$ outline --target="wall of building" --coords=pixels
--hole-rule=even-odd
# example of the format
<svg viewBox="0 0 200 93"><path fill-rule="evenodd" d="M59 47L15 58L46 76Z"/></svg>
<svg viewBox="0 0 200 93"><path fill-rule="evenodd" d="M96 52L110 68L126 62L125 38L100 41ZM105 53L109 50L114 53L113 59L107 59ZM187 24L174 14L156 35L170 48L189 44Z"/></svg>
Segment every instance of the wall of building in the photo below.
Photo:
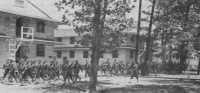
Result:
<svg viewBox="0 0 200 93"><path fill-rule="evenodd" d="M75 46L76 44L77 43L73 44L70 44L70 36L65 36L67 37L60 37L58 38L62 38L62 43L63 41L64 45L59 45L55 47L56 50L54 51L62 51L62 58L57 59L62 63L62 59L64 56L68 57L69 61L74 62L76 60L80 61L79 62L84 64L87 60L89 63L90 59L90 58L83 58L83 51L85 50L84 48L82 49ZM112 56L112 52L107 52L103 54L103 58L100 58L100 62L99 62L100 64L106 62L108 60L112 63L115 61L113 60L117 60L117 62L129 63L133 61L134 61L134 55L132 59L130 56L130 51L134 49L130 49L135 46L135 40L134 38L132 42L130 38L132 37L132 35L128 35L127 42L124 42L124 44L125 46L122 46L127 48L118 48L118 52L119 54L118 58L113 58ZM75 54L75 58L72 58L74 59L69 58L69 51L72 50L76 52ZM75 36L76 41L77 40L81 39L81 37ZM143 43L140 42L140 46L143 46ZM90 50L90 55L89 57L91 56L91 52ZM132 46L129 46L130 44ZM71 37L73 37L72 35ZM142 39L141 41L143 41ZM128 46L126 46L127 44ZM134 52L133 54L135 54Z"/></svg>
<svg viewBox="0 0 200 93"><path fill-rule="evenodd" d="M3 34L8 35L14 37L15 37L15 33L16 23L16 17L8 14L0 13L0 33Z"/></svg>
<svg viewBox="0 0 200 93"><path fill-rule="evenodd" d="M16 23L15 17L7 14L0 13L0 34L4 35L8 35L14 37L15 37L15 25L16 27L15 21ZM7 38L0 38L0 68L3 67L4 62L5 63L9 56L8 49L8 44L9 42Z"/></svg>
<svg viewBox="0 0 200 93"><path fill-rule="evenodd" d="M77 60L80 62L78 63L84 64L87 62L85 61L90 61L90 58L83 58L83 51L85 50L81 50L77 49L79 50L73 50L75 53L75 57L74 58L70 58L69 53L70 55L69 51L62 51L62 57L57 59L60 61L58 62L62 63L62 59L63 57L67 57L70 62L75 62Z"/></svg>
<svg viewBox="0 0 200 93"><path fill-rule="evenodd" d="M4 34L10 37L15 38L16 36L16 21L20 16L0 12L0 34ZM45 22L45 33L41 33L36 31L36 22L40 20L31 18L26 17L22 17L24 18L24 22L23 25L29 27L33 27L35 31L34 35L38 38L49 39L54 39L54 31L56 28L57 27L55 23L47 21L43 21ZM36 44L38 43L24 43L25 45L30 47L30 53L28 53L28 56L32 59L41 59L48 58L50 56L55 56L54 50L53 48L53 44L50 45L43 42L39 42L45 44L45 57L37 57L36 54ZM0 61L1 61L0 65L1 67L1 63L5 61L9 56L8 51L8 45L9 41L4 38L0 38Z"/></svg>
<svg viewBox="0 0 200 93"><path fill-rule="evenodd" d="M35 32L34 34L35 36L36 37L50 39L54 39L54 32L57 26L55 23L48 21L44 21L45 23L45 33L38 32L36 31L37 29L36 27L38 26L36 25L38 21L42 21L41 20L25 17L21 17L22 18L24 18L24 21L23 26L28 27L33 27L33 28ZM0 33L3 33L9 36L15 37L16 26L16 22L17 18L20 18L20 17L20 16L4 13L0 13Z"/></svg>
<svg viewBox="0 0 200 93"><path fill-rule="evenodd" d="M55 56L55 52L53 50L54 46L53 48L53 45L45 45L45 56L43 57L38 57L36 53L36 44L42 44L40 43L34 43L32 44L25 44L28 45L28 46L30 50L29 54L28 52L28 56L30 59L37 60L44 60L42 61L48 60L49 56Z"/></svg>
<svg viewBox="0 0 200 93"><path fill-rule="evenodd" d="M59 60L58 61L61 63L62 63L62 59L63 57L67 57L70 62L75 62L76 59L77 61L78 59L79 63L84 64L87 62L90 62L91 58L90 59L91 55L91 51L89 51L89 58L83 58L83 52L86 50L82 49L69 49L65 51L62 51L62 57L57 59ZM117 57L119 58L114 58L113 59L112 54L111 52L107 52L103 54L103 58L100 58L100 60L99 64L105 63L108 59L111 64L113 64L115 59L117 62L121 62L126 64L127 63L132 62L133 58L130 58L130 54L129 49L118 49L119 56ZM69 50L75 51L75 56L74 58L70 58L69 55Z"/></svg>
<svg viewBox="0 0 200 93"><path fill-rule="evenodd" d="M49 39L54 39L54 32L57 26L55 26L57 25L51 22L45 21L45 32L44 33L38 32L36 30L36 24L37 20L32 21L35 23L31 25L33 25L35 29L35 34L34 32L35 36L35 37Z"/></svg>
<svg viewBox="0 0 200 93"><path fill-rule="evenodd" d="M8 53L8 42L7 44L8 41L4 38L0 38L0 68L4 66L3 65L6 61L9 56Z"/></svg>
<svg viewBox="0 0 200 93"><path fill-rule="evenodd" d="M74 36L72 36L70 37L61 37L62 39L62 43L65 45L70 46L74 46L78 44L78 42L76 42L73 44L69 43L72 41L69 39ZM76 36L74 37L76 41L80 40L81 37Z"/></svg>

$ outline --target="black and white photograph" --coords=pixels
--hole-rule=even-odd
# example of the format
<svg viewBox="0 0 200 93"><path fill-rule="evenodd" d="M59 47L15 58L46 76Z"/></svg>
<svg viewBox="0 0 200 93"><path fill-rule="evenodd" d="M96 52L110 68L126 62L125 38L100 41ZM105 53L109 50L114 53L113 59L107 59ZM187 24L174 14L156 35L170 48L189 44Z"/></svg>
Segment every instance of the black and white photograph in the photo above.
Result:
<svg viewBox="0 0 200 93"><path fill-rule="evenodd" d="M200 93L200 0L0 0L0 93Z"/></svg>

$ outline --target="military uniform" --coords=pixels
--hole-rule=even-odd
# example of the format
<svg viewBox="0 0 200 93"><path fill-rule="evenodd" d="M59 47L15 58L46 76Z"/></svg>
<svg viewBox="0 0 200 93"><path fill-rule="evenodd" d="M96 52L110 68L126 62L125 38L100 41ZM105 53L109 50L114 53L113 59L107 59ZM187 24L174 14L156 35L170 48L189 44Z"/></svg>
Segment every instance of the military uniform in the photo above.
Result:
<svg viewBox="0 0 200 93"><path fill-rule="evenodd" d="M139 64L134 64L130 67L132 67L131 74L131 79L134 77L136 77L137 81L139 78L138 65Z"/></svg>
<svg viewBox="0 0 200 93"><path fill-rule="evenodd" d="M77 60L73 67L73 73L74 79L76 82L78 78L81 79L79 75L80 70L82 69L80 64L79 64Z"/></svg>
<svg viewBox="0 0 200 93"><path fill-rule="evenodd" d="M5 78L8 74L10 70L10 62L11 61L7 60L6 64L3 65L4 72L3 79L5 79Z"/></svg>
<svg viewBox="0 0 200 93"><path fill-rule="evenodd" d="M86 63L85 66L85 77L89 76L89 73L90 67L88 63Z"/></svg>

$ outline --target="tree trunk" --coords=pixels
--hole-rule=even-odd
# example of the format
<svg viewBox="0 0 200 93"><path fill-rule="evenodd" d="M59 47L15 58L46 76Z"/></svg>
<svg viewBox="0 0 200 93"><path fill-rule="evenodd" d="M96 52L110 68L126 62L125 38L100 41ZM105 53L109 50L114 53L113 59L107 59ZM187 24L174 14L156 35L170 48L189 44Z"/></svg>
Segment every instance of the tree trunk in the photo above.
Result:
<svg viewBox="0 0 200 93"><path fill-rule="evenodd" d="M91 59L92 57L91 62L91 68L90 72L91 70L90 77L89 92L92 93L96 93L96 89L97 79L98 63L99 60L98 55L98 50L99 49L96 48L92 49L92 55Z"/></svg>
<svg viewBox="0 0 200 93"><path fill-rule="evenodd" d="M162 48L162 55L161 53L162 59L162 64L166 64L166 54L165 56L166 52L166 41L165 30L163 28L162 33L162 38L161 42Z"/></svg>
<svg viewBox="0 0 200 93"><path fill-rule="evenodd" d="M135 58L135 62L138 63L138 56L139 48L140 34L141 24L140 26L141 22L141 12L142 0L140 0L139 3L139 7L138 18L137 31L136 41L136 45Z"/></svg>
<svg viewBox="0 0 200 93"><path fill-rule="evenodd" d="M153 21L154 12L156 0L153 0L153 3L151 11L151 13L150 17L151 15L150 20L149 26L148 37L146 43L147 43L146 50L147 51L145 57L143 66L141 70L141 74L143 75L147 75L149 73L148 66L148 61L150 61L151 46L151 36Z"/></svg>
<svg viewBox="0 0 200 93"><path fill-rule="evenodd" d="M197 75L200 75L200 57L199 55L198 58L199 56L198 60L199 62L198 62Z"/></svg>
<svg viewBox="0 0 200 93"><path fill-rule="evenodd" d="M187 45L186 43L185 45L185 41L181 41L181 48L179 49L181 49L179 53L180 53L180 67L179 71L180 69L179 73L183 73L181 72L185 69L187 57L188 53L186 49ZM186 6L186 10L184 15L184 19L183 30L185 32L189 31L188 30L187 26L190 25L188 23L189 19L190 7L192 6L192 2L188 1L187 5Z"/></svg>
<svg viewBox="0 0 200 93"><path fill-rule="evenodd" d="M102 0L95 0L95 10L93 22L93 34L94 38L92 42L92 50L91 61L91 65L90 72L91 70L90 76L89 91L89 93L96 93L97 91L96 92L97 79L98 65L100 56L101 40L102 32L103 28L102 30L101 15L101 4Z"/></svg>
<svg viewBox="0 0 200 93"><path fill-rule="evenodd" d="M186 70L187 66L187 62L186 64L188 52L186 48L188 44L186 43L188 42L182 41L181 40L181 44L179 48L179 52L180 58L179 67L180 67L178 72L181 73Z"/></svg>

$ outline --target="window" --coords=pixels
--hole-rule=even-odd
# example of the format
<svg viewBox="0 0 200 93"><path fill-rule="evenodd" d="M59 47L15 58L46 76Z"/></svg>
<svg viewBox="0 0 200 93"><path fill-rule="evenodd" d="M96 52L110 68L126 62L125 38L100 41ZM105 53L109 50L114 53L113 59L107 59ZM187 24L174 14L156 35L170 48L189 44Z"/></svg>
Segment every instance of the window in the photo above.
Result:
<svg viewBox="0 0 200 93"><path fill-rule="evenodd" d="M75 56L75 52L74 51L70 51L69 53L69 57L72 58L76 57Z"/></svg>
<svg viewBox="0 0 200 93"><path fill-rule="evenodd" d="M15 0L15 6L20 7L22 7L23 9L25 2L24 0Z"/></svg>
<svg viewBox="0 0 200 93"><path fill-rule="evenodd" d="M119 55L117 50L116 50L112 52L112 57L114 58L118 58Z"/></svg>
<svg viewBox="0 0 200 93"><path fill-rule="evenodd" d="M21 37L21 27L22 27L24 22L23 17L22 19L21 17L17 19L16 22L16 35L17 37Z"/></svg>
<svg viewBox="0 0 200 93"><path fill-rule="evenodd" d="M83 58L88 58L89 54L88 51L83 51Z"/></svg>
<svg viewBox="0 0 200 93"><path fill-rule="evenodd" d="M37 32L44 33L45 31L45 23L42 21L38 21L37 24Z"/></svg>
<svg viewBox="0 0 200 93"><path fill-rule="evenodd" d="M62 38L60 37L58 37L57 40L58 42L62 42Z"/></svg>
<svg viewBox="0 0 200 93"><path fill-rule="evenodd" d="M57 51L57 58L61 58L62 56L62 51Z"/></svg>
<svg viewBox="0 0 200 93"><path fill-rule="evenodd" d="M70 37L70 44L75 44L75 37Z"/></svg>
<svg viewBox="0 0 200 93"><path fill-rule="evenodd" d="M132 50L130 50L130 58L133 58L134 56L134 51Z"/></svg>
<svg viewBox="0 0 200 93"><path fill-rule="evenodd" d="M37 44L36 47L36 56L40 57L44 57L45 55L45 45L43 44Z"/></svg>

